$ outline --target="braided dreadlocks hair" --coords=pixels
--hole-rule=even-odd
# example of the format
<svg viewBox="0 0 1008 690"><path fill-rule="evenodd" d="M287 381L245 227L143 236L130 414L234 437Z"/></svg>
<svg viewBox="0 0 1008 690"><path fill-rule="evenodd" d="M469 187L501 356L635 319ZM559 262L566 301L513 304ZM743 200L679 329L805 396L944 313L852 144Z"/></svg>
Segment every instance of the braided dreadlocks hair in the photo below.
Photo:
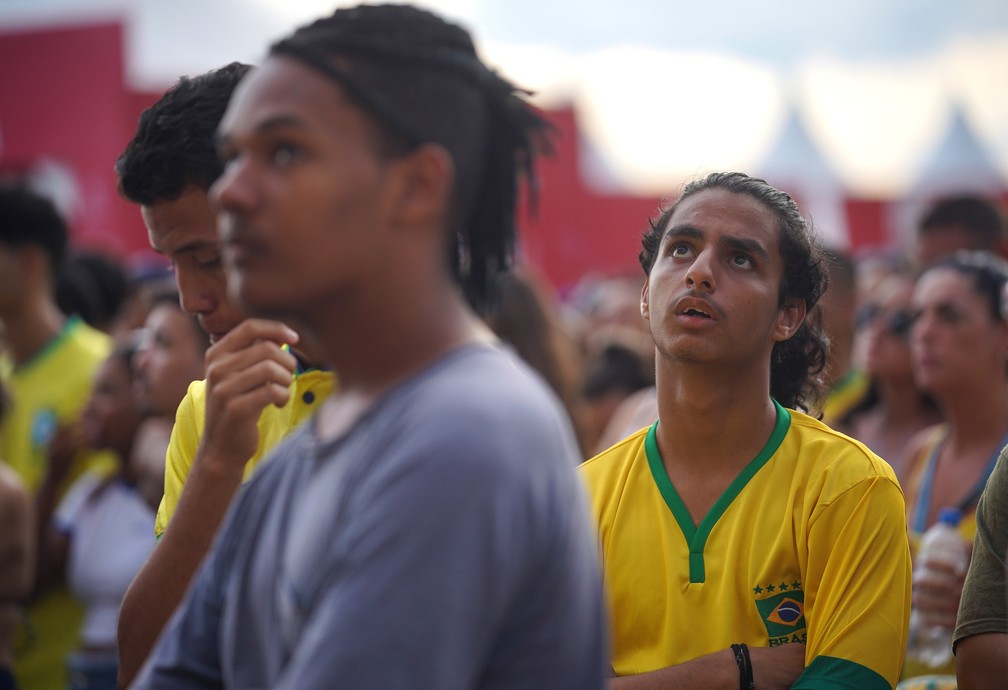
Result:
<svg viewBox="0 0 1008 690"><path fill-rule="evenodd" d="M272 46L269 54L295 58L315 68L338 83L355 103L374 116L384 133L385 155L401 155L424 143L440 143L452 157L455 169L453 218L446 249L448 263L470 304L481 313L492 304L499 276L510 269L516 238L514 215L519 175L524 175L534 204L535 182L533 160L536 153L549 150L547 123L531 109L522 96L528 95L481 63L468 31L429 12L407 5L367 5L339 10L300 29Z"/></svg>

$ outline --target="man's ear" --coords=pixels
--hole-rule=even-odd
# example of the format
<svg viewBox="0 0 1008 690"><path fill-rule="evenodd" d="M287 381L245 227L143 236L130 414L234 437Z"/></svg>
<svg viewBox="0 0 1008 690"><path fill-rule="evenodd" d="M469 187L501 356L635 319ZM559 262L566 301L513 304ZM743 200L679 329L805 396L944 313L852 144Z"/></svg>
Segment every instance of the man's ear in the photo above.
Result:
<svg viewBox="0 0 1008 690"><path fill-rule="evenodd" d="M806 309L805 300L798 298L788 298L779 309L777 319L773 331L773 337L776 342L785 341L794 335L803 323L806 316Z"/></svg>
<svg viewBox="0 0 1008 690"><path fill-rule="evenodd" d="M450 213L451 199L455 173L452 159L448 152L439 144L426 143L393 162L396 178L392 199L395 218L404 224L411 225L434 218L444 218Z"/></svg>
<svg viewBox="0 0 1008 690"><path fill-rule="evenodd" d="M649 307L649 279L645 278L642 288L640 303L640 313L645 320L650 320Z"/></svg>

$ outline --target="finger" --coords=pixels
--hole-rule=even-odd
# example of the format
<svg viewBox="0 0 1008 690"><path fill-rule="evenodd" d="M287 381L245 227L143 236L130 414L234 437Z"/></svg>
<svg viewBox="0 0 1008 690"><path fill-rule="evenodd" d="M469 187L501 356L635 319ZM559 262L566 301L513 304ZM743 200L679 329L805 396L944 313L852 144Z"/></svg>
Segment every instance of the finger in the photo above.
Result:
<svg viewBox="0 0 1008 690"><path fill-rule="evenodd" d="M213 358L208 357L206 364L206 376L209 385L215 385L233 375L255 367L258 363L268 362L277 365L287 372L288 376L292 376L297 366L297 359L291 354L283 350L274 343L267 341L259 341L237 352L219 353Z"/></svg>
<svg viewBox="0 0 1008 690"><path fill-rule="evenodd" d="M293 378L293 371L273 360L260 360L247 367L220 376L216 371L212 380L208 375L208 399L222 400L249 392L268 384L274 384L287 391Z"/></svg>
<svg viewBox="0 0 1008 690"><path fill-rule="evenodd" d="M296 331L281 322L263 319L249 318L242 322L214 344L208 350L208 356L212 351L225 352L231 352L244 349L257 341L264 340L273 342L279 345L286 344L296 344L300 338Z"/></svg>
<svg viewBox="0 0 1008 690"><path fill-rule="evenodd" d="M268 382L254 388L229 397L222 407L222 418L228 420L242 419L244 418L257 419L263 409L271 404L281 407L287 403L290 397L289 387L272 382Z"/></svg>

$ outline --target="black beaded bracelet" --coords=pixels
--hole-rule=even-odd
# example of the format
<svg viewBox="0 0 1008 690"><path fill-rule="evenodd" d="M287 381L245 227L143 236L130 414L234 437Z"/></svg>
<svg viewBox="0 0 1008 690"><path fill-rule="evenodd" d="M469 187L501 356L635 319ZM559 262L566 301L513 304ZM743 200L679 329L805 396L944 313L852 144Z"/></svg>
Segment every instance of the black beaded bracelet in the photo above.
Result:
<svg viewBox="0 0 1008 690"><path fill-rule="evenodd" d="M740 690L755 690L755 686L750 656L748 646L743 642L738 644L732 644L731 648L735 656L736 662L739 668L740 686Z"/></svg>

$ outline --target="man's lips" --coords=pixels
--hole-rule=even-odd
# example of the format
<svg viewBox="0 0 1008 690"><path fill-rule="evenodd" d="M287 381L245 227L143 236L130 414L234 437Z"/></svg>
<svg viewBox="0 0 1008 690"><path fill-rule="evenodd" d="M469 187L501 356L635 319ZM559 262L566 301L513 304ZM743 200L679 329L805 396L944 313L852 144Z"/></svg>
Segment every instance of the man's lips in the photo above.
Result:
<svg viewBox="0 0 1008 690"><path fill-rule="evenodd" d="M680 299L674 304L673 313L678 317L684 317L690 319L695 319L716 321L720 319L720 312L713 304L706 300L694 297L685 297Z"/></svg>

